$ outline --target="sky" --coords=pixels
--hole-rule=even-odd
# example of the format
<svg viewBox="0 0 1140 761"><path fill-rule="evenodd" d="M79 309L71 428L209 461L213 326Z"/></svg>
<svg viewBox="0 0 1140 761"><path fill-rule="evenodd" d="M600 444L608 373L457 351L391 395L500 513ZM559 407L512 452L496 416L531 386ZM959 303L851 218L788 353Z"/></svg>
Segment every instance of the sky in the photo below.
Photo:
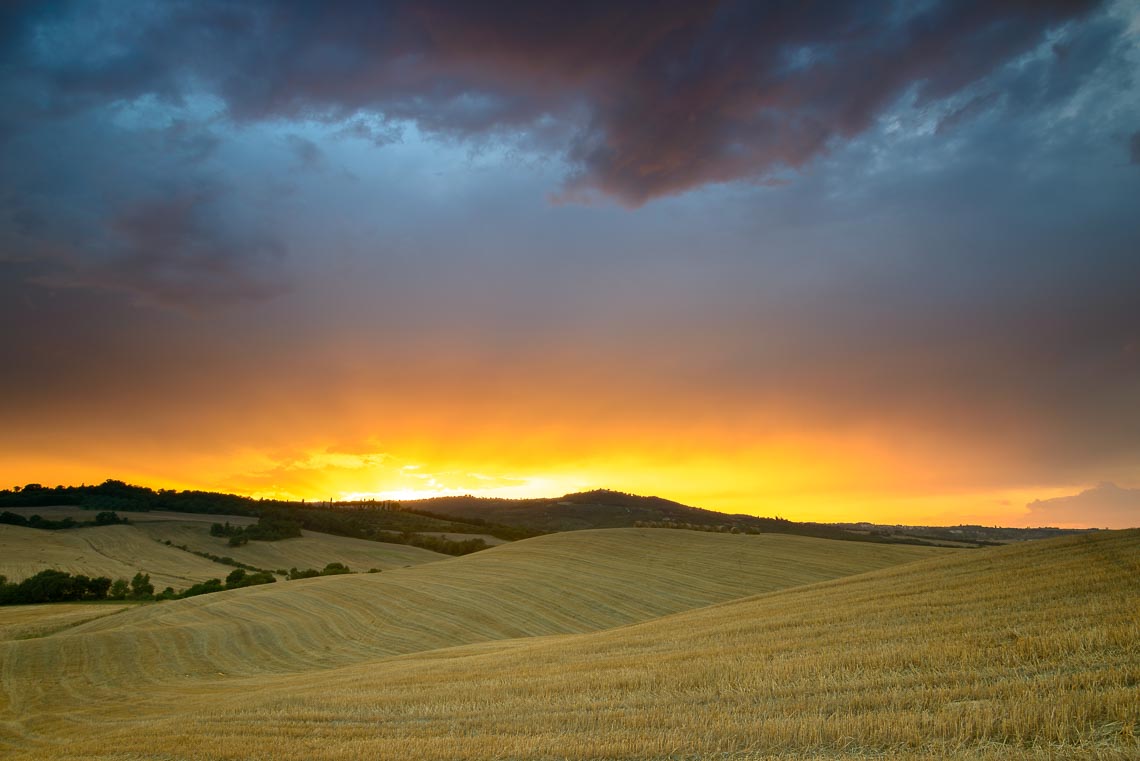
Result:
<svg viewBox="0 0 1140 761"><path fill-rule="evenodd" d="M0 485L80 484L115 478L160 488L197 488L294 499L409 498L447 494L529 497L608 487L725 511L817 521L1122 527L1140 525L1140 2L986 0L803 2L264 2L257 0L15 2L0 7Z"/></svg>

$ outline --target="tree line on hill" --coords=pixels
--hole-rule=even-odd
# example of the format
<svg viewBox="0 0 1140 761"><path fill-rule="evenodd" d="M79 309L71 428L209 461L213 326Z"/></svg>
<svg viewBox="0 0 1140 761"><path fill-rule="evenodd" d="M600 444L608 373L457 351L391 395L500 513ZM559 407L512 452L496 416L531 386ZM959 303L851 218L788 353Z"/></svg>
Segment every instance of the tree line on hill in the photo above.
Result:
<svg viewBox="0 0 1140 761"><path fill-rule="evenodd" d="M5 576L0 575L0 605L28 604L54 602L92 600L141 600L154 599L154 588L150 581L149 574L137 573L130 581L121 578L113 581L108 576L91 577L81 574L74 575L54 569L46 569L22 581L9 583Z"/></svg>
<svg viewBox="0 0 1140 761"><path fill-rule="evenodd" d="M295 567L291 568L288 573L288 578L292 580L325 576L350 574L353 573L350 568L341 563L335 562L326 565L324 569L319 571L316 569L311 568L300 570ZM368 573L375 573L380 572L380 569L372 568Z"/></svg>
<svg viewBox="0 0 1140 761"><path fill-rule="evenodd" d="M221 591L271 583L278 581L271 572L265 571L249 572L242 568L237 568L228 574L224 582L220 579L215 578L194 585L179 593L174 593L173 589L168 588L158 595L155 599L170 599L187 598Z"/></svg>
<svg viewBox="0 0 1140 761"><path fill-rule="evenodd" d="M0 575L0 605L11 605L104 600L156 601L187 598L217 592L277 582L274 573L269 571L248 571L243 568L235 568L224 580L216 578L198 583L178 593L170 586L157 593L148 573L139 572L130 580L121 578L114 580L105 576L91 577L81 574L72 574L54 569L47 569L19 582L8 582L6 576ZM322 569L293 569L277 572L291 580L354 573L343 563L331 562ZM368 573L377 573L380 569L372 568Z"/></svg>
<svg viewBox="0 0 1140 761"><path fill-rule="evenodd" d="M276 541L284 539L301 537L302 523L285 517L279 513L266 511L259 516L257 524L246 526L231 525L228 521L224 523L212 523L210 530L210 535L218 537L228 537L230 546L241 546L247 544L250 540L263 541Z"/></svg>
<svg viewBox="0 0 1140 761"><path fill-rule="evenodd" d="M405 532L400 533L384 531L375 531L369 538L379 541L389 543L403 544L455 556L459 556L487 549L488 545L484 539L477 537L464 540L454 540L443 537Z"/></svg>
<svg viewBox="0 0 1140 761"><path fill-rule="evenodd" d="M92 521L78 521L70 517L57 520L47 519L37 514L27 517L8 511L3 511L0 515L0 524L6 524L48 530L59 530L92 526L102 526L130 523L127 518L118 516L114 511L104 511L97 513Z"/></svg>
<svg viewBox="0 0 1140 761"><path fill-rule="evenodd" d="M777 533L828 539L885 544L901 544L921 546L936 546L936 544L919 537L904 535L878 534L874 533L862 534L836 530L821 524L784 522L792 529L778 524L762 528L752 525L728 524L702 524L671 520L662 521L636 521L634 526L640 528L659 528L678 529L707 532L755 535Z"/></svg>
<svg viewBox="0 0 1140 761"><path fill-rule="evenodd" d="M257 515L260 507L270 504L288 505L290 503L261 500L235 495L191 490L155 489L131 485L119 480L110 479L98 485L64 486L48 487L35 483L0 491L0 507L39 507L69 505L95 510L113 510L129 512L142 512L158 510L212 514Z"/></svg>
<svg viewBox="0 0 1140 761"><path fill-rule="evenodd" d="M463 555L482 550L488 547L484 539L477 537L461 540L407 531L388 531L373 525L366 517L338 515L334 513L292 510L287 517L277 511L266 511L261 514L257 524L248 526L233 525L228 522L211 524L210 532L211 536L228 538L228 545L234 547L242 546L251 541L274 541L301 536L302 527L319 532L389 543L403 544L451 555Z"/></svg>
<svg viewBox="0 0 1140 761"><path fill-rule="evenodd" d="M509 541L543 534L535 529L501 525L478 518L467 518L439 515L425 510L407 509L398 502L378 501L313 503L258 499L214 492L163 489L155 490L108 479L100 485L46 487L35 483L0 491L0 507L38 507L72 505L91 510L144 512L154 510L205 514L250 516L269 517L270 527L254 529L235 527L230 535L235 546L250 540L269 541L298 535L282 529L284 522L293 522L303 529L362 539L407 544L453 555L465 554L488 546L481 540L452 540L422 534L428 532L464 534L489 534Z"/></svg>
<svg viewBox="0 0 1140 761"><path fill-rule="evenodd" d="M419 526L414 520L410 522L393 521L390 517L355 511L305 508L293 508L286 513L276 509L263 511L256 525L246 526L233 525L228 522L211 524L210 534L217 537L227 537L229 546L242 546L251 541L273 541L301 536L301 528L324 533L382 542L409 545L449 555L462 555L488 548L486 541L478 537L460 540L420 533L406 528L402 530L387 530L393 524ZM452 530L454 525L446 521L443 525ZM440 530L441 526L432 524L431 529Z"/></svg>
<svg viewBox="0 0 1140 761"><path fill-rule="evenodd" d="M378 541L408 544L454 555L485 548L486 544L479 540L482 546L471 540L456 541L424 535L423 532L467 534L483 533L510 541L543 533L527 529L520 529L481 521L435 515L424 511L400 509L390 510L377 510L334 507L295 506L287 512L290 518L301 522L304 529L337 535Z"/></svg>

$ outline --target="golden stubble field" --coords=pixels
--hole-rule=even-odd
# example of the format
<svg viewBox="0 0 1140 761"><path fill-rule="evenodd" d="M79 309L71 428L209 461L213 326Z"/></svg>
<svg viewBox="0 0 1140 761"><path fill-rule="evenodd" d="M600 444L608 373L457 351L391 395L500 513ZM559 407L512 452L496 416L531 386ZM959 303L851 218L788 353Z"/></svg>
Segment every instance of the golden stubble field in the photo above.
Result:
<svg viewBox="0 0 1140 761"><path fill-rule="evenodd" d="M139 604L130 602L101 601L97 603L61 603L8 606L0 608L0 641L28 639L39 637L74 627L82 623L116 613Z"/></svg>
<svg viewBox="0 0 1140 761"><path fill-rule="evenodd" d="M1135 758L1139 753L1140 531L1118 532L970 552L932 551L784 537L732 537L676 531L629 530L548 536L474 556L376 576L320 579L296 588L298 610L319 604L333 609L349 583L455 568L453 600L463 599L514 565L544 567L547 575L507 607L484 606L485 620L527 619L522 601L559 577L582 575L578 597L554 594L547 603L568 620L599 616L567 634L477 636L451 648L426 635L452 617L453 632L479 631L460 624L476 611L437 607L438 622L422 621L425 648L385 657L379 635L369 656L350 640L365 634L330 628L303 636L307 648L340 648L337 658L306 657L290 643L259 639L247 625L211 641L222 622L180 602L119 613L42 639L3 644L6 744L12 758L200 759L511 758L745 758L794 757ZM653 542L663 533L673 541L766 539L748 549L770 559L766 574L723 545L668 559L637 550L639 536ZM696 608L696 591L742 573L775 580L782 570L790 576L776 591ZM262 589L230 592L228 619L279 617L282 609L249 603ZM203 660L233 661L239 652L252 663L243 671L206 674ZM913 558L877 556L877 570L853 568L855 554L913 551ZM196 633L202 646L197 652L162 644L183 628ZM601 581L628 572L617 585L588 594L591 565ZM843 578L818 579L829 559L842 566ZM672 615L664 607L665 586L683 598ZM625 623L595 612L627 609ZM488 577L461 562L482 558ZM589 557L590 541L616 544ZM38 672L45 689L30 689L28 680ZM397 647L414 647L414 639L399 633ZM91 651L80 643L104 639L106 645ZM526 583L523 572L500 588Z"/></svg>
<svg viewBox="0 0 1140 761"><path fill-rule="evenodd" d="M269 542L255 541L239 547L229 547L227 540L209 535L209 524L201 522L156 521L138 524L137 529L158 542L170 541L174 545L183 545L192 550L230 557L239 562L268 570L287 569L294 567L323 569L329 562L341 562L358 573L374 568L387 570L447 559L450 556L413 546L378 542L305 530L300 537Z"/></svg>
<svg viewBox="0 0 1140 761"><path fill-rule="evenodd" d="M224 577L229 569L210 560L156 542L134 526L120 525L53 531L0 524L0 573L12 581L18 581L45 569L54 568L71 573L129 579L139 571L149 573L157 590L170 586L182 589L209 578Z"/></svg>
<svg viewBox="0 0 1140 761"><path fill-rule="evenodd" d="M240 516L203 516L173 513L131 513L131 524L50 531L0 524L0 574L15 582L49 568L88 575L130 579L137 572L148 573L157 590L169 586L178 591L211 578L224 578L233 568L177 548L182 544L190 550L225 557L262 569L321 568L331 562L341 562L356 571L401 568L445 559L449 556L410 546L377 542L305 531L302 537L272 542L255 542L239 547L229 547L226 539L209 535L209 523L227 521L248 525L253 519ZM89 521L94 514L77 508L16 508L19 513L40 514L56 521L66 516Z"/></svg>

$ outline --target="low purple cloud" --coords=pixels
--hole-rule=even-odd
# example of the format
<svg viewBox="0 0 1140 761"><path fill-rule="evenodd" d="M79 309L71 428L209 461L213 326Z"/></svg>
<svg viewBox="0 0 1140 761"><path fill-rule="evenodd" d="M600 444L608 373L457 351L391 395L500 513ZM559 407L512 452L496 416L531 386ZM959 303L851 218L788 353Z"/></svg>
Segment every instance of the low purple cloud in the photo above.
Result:
<svg viewBox="0 0 1140 761"><path fill-rule="evenodd" d="M1140 527L1140 489L1122 488L1113 483L1105 482L1075 495L1044 500L1037 500L1027 505L1030 511L1029 519L1034 525L1079 524L1089 527L1125 528Z"/></svg>

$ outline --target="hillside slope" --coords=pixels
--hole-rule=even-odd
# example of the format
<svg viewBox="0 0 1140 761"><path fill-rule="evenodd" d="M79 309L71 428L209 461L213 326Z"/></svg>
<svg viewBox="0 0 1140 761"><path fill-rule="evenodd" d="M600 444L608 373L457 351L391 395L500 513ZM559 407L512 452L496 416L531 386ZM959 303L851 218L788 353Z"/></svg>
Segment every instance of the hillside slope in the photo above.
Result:
<svg viewBox="0 0 1140 761"><path fill-rule="evenodd" d="M210 536L208 524L201 522L156 521L137 524L138 529L153 539L187 547L191 550L230 557L239 562L269 570L297 568L323 568L330 562L341 562L355 571L367 571L373 568L386 570L441 560L448 556L417 547L304 531L301 537L268 542L254 541L240 547L230 547L226 538Z"/></svg>
<svg viewBox="0 0 1140 761"><path fill-rule="evenodd" d="M111 578L130 578L137 572L149 573L157 590L169 586L179 590L210 578L224 577L228 570L226 566L156 542L134 525L119 525L52 531L0 524L0 574L12 581L17 581L49 568L92 576L107 576Z"/></svg>
<svg viewBox="0 0 1140 761"><path fill-rule="evenodd" d="M418 654L311 675L261 677L155 693L147 715L103 717L96 723L41 722L56 740L29 747L27 758L302 759L502 758L525 759L722 759L874 757L911 758L1136 758L1140 753L1140 703L1135 698L1140 672L1140 531L1127 531L969 552L695 610L633 626L588 634L486 644Z"/></svg>
<svg viewBox="0 0 1140 761"><path fill-rule="evenodd" d="M142 519L127 525L121 525L50 531L0 524L0 574L15 582L49 568L88 575L130 579L137 572L148 573L157 590L170 586L177 591L212 578L223 578L234 568L177 548L184 544L188 549L231 559L262 569L321 568L331 562L341 562L358 571L394 569L444 559L448 556L415 547L308 532L299 538L270 542L253 542L241 547L229 547L225 538L209 536L209 523L199 520L178 521L165 517L151 520L146 513ZM38 512L54 518L50 508Z"/></svg>
<svg viewBox="0 0 1140 761"><path fill-rule="evenodd" d="M559 534L508 544L469 556L384 573L311 579L238 590L147 606L109 616L42 639L0 643L0 659L4 664L0 713L37 723L48 714L59 715L74 695L108 705L169 683L205 684L260 673L305 672L396 655L482 641L589 631L622 625L759 592L815 582L953 551L859 544L783 536L740 536L657 529L627 529Z"/></svg>

